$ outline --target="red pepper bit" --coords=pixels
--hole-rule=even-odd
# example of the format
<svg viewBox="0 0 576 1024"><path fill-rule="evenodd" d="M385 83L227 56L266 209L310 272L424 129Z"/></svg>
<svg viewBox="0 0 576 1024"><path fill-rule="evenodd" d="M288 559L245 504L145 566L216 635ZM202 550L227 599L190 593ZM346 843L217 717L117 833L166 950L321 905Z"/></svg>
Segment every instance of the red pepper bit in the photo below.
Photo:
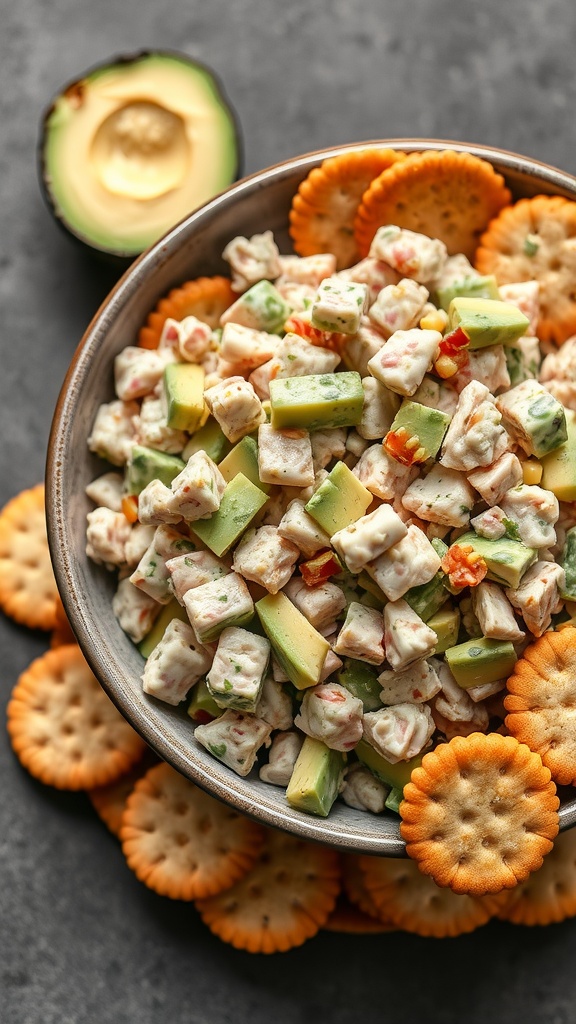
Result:
<svg viewBox="0 0 576 1024"><path fill-rule="evenodd" d="M468 352L469 339L461 328L457 328L443 338L439 344L439 350L440 354L434 363L434 372L443 379L447 379L453 376L466 366L469 361Z"/></svg>
<svg viewBox="0 0 576 1024"><path fill-rule="evenodd" d="M326 581L332 576L342 572L342 566L334 552L330 550L326 550L306 562L301 563L300 570L303 579L306 585L310 587Z"/></svg>
<svg viewBox="0 0 576 1024"><path fill-rule="evenodd" d="M303 316L292 313L283 326L286 333L294 333L308 341L314 346L328 348L340 353L348 339L347 335L336 332L325 331L315 327L311 324L310 320Z"/></svg>
<svg viewBox="0 0 576 1024"><path fill-rule="evenodd" d="M195 712L193 716L194 721L200 724L208 724L212 721L214 721L214 716L204 709L199 708Z"/></svg>
<svg viewBox="0 0 576 1024"><path fill-rule="evenodd" d="M121 509L124 515L130 524L135 524L138 520L138 495L127 495L122 498L121 505Z"/></svg>
<svg viewBox="0 0 576 1024"><path fill-rule="evenodd" d="M388 454L403 465L410 466L416 463L422 463L426 461L429 456L427 450L421 443L418 435L409 433L406 427L400 427L393 431L389 431L383 441L383 445Z"/></svg>
<svg viewBox="0 0 576 1024"><path fill-rule="evenodd" d="M448 576L450 584L455 587L460 588L467 586L473 587L478 585L487 574L488 569L485 560L473 549L472 545L455 543L448 549L441 562L441 568Z"/></svg>

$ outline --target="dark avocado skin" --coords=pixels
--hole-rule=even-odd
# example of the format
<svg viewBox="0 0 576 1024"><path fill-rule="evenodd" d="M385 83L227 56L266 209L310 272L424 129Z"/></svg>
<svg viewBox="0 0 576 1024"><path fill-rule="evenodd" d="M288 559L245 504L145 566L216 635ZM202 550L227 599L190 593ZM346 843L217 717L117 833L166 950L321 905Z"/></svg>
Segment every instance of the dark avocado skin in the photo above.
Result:
<svg viewBox="0 0 576 1024"><path fill-rule="evenodd" d="M129 54L116 55L89 68L76 78L70 81L59 90L41 116L37 148L37 170L41 194L57 225L76 243L80 245L82 249L95 257L117 272L122 273L138 257L134 252L125 253L100 247L78 232L57 210L46 182L45 151L46 128L48 119L53 110L57 99L64 94L79 88L83 80L98 72L110 67L122 67L152 56L171 57L202 71L211 78L221 103L228 110L234 127L236 162L235 174L231 182L237 181L243 176L244 162L244 147L242 130L239 118L227 95L220 77L206 64L178 51L162 49L163 50L142 50Z"/></svg>

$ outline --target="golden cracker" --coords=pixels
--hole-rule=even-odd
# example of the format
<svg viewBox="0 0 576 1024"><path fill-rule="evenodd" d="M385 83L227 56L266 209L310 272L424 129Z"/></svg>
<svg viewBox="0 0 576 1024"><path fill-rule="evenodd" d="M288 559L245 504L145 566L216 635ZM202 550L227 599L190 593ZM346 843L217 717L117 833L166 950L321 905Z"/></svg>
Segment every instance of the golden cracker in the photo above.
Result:
<svg viewBox="0 0 576 1024"><path fill-rule="evenodd" d="M5 613L19 623L34 629L51 630L56 624L56 602L58 594L51 563L46 530L44 484L40 484L15 496L0 512L0 606Z"/></svg>
<svg viewBox="0 0 576 1024"><path fill-rule="evenodd" d="M18 680L7 708L7 725L13 748L24 767L41 782L65 790L87 789L109 783L123 774L140 758L144 749L144 742L123 717L102 688L86 662L79 647L73 644L50 650L34 661Z"/></svg>
<svg viewBox="0 0 576 1024"><path fill-rule="evenodd" d="M499 211L511 201L511 194L502 178L487 161L470 154L442 150L409 154L405 160L392 166L373 181L362 198L355 221L355 237L360 255L367 255L376 230L383 225L392 224L442 240L446 245L450 254L463 253L470 259L474 257L481 234Z"/></svg>
<svg viewBox="0 0 576 1024"><path fill-rule="evenodd" d="M557 923L567 918L576 916L576 831L571 829L559 834L555 839L553 849L544 859L542 866L511 892L508 900L497 913L498 917L511 923L531 926Z"/></svg>
<svg viewBox="0 0 576 1024"><path fill-rule="evenodd" d="M195 903L205 924L218 936L235 947L254 953L271 953L284 951L300 945L313 936L325 925L335 906L341 885L339 859L335 851L327 847L306 842L291 835L266 828L264 845L256 864L242 880L222 894Z"/></svg>
<svg viewBox="0 0 576 1024"><path fill-rule="evenodd" d="M341 895L337 900L335 908L324 925L322 930L348 934L378 934L395 930L394 926L365 913L345 897Z"/></svg>
<svg viewBox="0 0 576 1024"><path fill-rule="evenodd" d="M122 819L128 798L133 791L136 784L151 767L159 762L157 755L148 746L140 760L118 779L106 785L87 790L87 794L97 814L115 836L119 839L122 823Z"/></svg>
<svg viewBox="0 0 576 1024"><path fill-rule="evenodd" d="M213 798L164 762L150 769L136 784L126 803L120 830L120 840L128 864L140 881L159 894L170 898L189 901L218 894L241 879L255 862L263 842L263 832L260 826L227 805Z"/></svg>
<svg viewBox="0 0 576 1024"><path fill-rule="evenodd" d="M202 277L184 283L181 287L171 290L168 295L160 299L154 310L148 315L145 325L140 329L138 343L140 347L151 349L158 347L164 324L168 318L180 321L189 316L194 316L206 323L213 329L219 326L221 314L236 300L237 296L232 290L230 279L220 276Z"/></svg>
<svg viewBox="0 0 576 1024"><path fill-rule="evenodd" d="M558 797L548 769L537 754L511 736L476 733L465 738L457 737L424 756L421 767L414 770L400 806L401 830L408 852L423 873L431 876L439 886L450 887L455 893L479 896L511 888L540 866L558 831Z"/></svg>

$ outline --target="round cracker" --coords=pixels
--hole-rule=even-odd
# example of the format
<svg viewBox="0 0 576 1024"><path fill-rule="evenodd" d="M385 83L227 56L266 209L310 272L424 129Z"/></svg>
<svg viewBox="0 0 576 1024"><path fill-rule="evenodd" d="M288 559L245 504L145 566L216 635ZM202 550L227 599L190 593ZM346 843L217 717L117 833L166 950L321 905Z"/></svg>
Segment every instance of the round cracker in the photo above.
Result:
<svg viewBox="0 0 576 1024"><path fill-rule="evenodd" d="M542 926L562 921L569 917L576 916L576 830L572 829L558 835L551 851L544 859L542 866L511 892L508 900L497 913L498 917L513 923L531 926L536 925Z"/></svg>
<svg viewBox="0 0 576 1024"><path fill-rule="evenodd" d="M338 270L350 267L359 259L354 233L354 222L360 201L369 184L387 168L405 158L404 154L388 148L374 149L345 153L324 160L320 166L313 169L300 185L293 199L289 217L290 223L289 231L297 253L303 257L322 253L336 254Z"/></svg>
<svg viewBox="0 0 576 1024"><path fill-rule="evenodd" d="M56 624L56 603L58 593L51 563L46 530L44 484L39 484L14 496L0 512L0 606L6 614L19 623L33 629L52 630Z"/></svg>
<svg viewBox="0 0 576 1024"><path fill-rule="evenodd" d="M42 782L64 790L87 789L112 782L129 769L142 755L146 744L122 716L93 675L78 646L73 644L50 650L34 661L18 680L7 708L7 725L13 747L21 763L31 774Z"/></svg>
<svg viewBox="0 0 576 1024"><path fill-rule="evenodd" d="M87 794L97 814L113 834L119 839L122 823L122 819L128 798L133 791L136 784L151 767L159 762L157 755L148 747L143 753L143 757L127 772L111 783L88 790Z"/></svg>
<svg viewBox="0 0 576 1024"><path fill-rule="evenodd" d="M171 290L168 295L160 299L156 307L149 315L144 326L140 329L138 343L141 347L153 349L158 347L164 324L168 318L180 321L189 316L194 316L206 323L213 329L218 327L222 313L234 302L237 297L228 278L218 276L204 277L185 282L181 287Z"/></svg>
<svg viewBox="0 0 576 1024"><path fill-rule="evenodd" d="M539 195L531 198L524 198L502 211L488 226L481 239L474 263L481 274L494 274L499 285L536 280L539 285L539 306L538 335L541 341L551 341L561 344L576 331L576 203L564 197Z"/></svg>
<svg viewBox="0 0 576 1024"><path fill-rule="evenodd" d="M551 848L559 827L558 810L559 802L550 772L538 755L512 737L498 734L475 733L466 737L456 737L424 756L421 766L413 771L400 805L401 831L408 852L423 873L431 876L439 886L450 887L455 893L479 896L511 888L542 864L543 857Z"/></svg>
<svg viewBox="0 0 576 1024"><path fill-rule="evenodd" d="M263 840L263 830L259 825L227 805L213 798L164 762L150 769L136 784L126 803L120 830L120 840L128 864L140 881L160 895L187 901L220 893L242 878L255 862Z"/></svg>
<svg viewBox="0 0 576 1024"><path fill-rule="evenodd" d="M504 703L507 712L505 723L510 734L538 753L558 784L567 785L576 783L576 628L568 626L558 632L548 631L526 649L516 664L507 684L507 694Z"/></svg>
<svg viewBox="0 0 576 1024"><path fill-rule="evenodd" d="M360 857L354 854L345 854L342 859L342 880L344 892L349 902L365 915L389 924L388 919L379 912L366 888Z"/></svg>
<svg viewBox="0 0 576 1024"><path fill-rule="evenodd" d="M340 889L340 867L337 853L328 847L306 842L286 833L266 829L264 846L254 867L242 880L222 894L196 903L203 920L214 934L235 947L255 953L271 953L284 951L300 945L313 936L325 925L335 906Z"/></svg>
<svg viewBox="0 0 576 1024"><path fill-rule="evenodd" d="M472 931L486 923L493 915L495 907L494 898L483 898L453 893L451 889L439 888L430 877L421 873L414 862L405 858L394 859L381 857L360 856L360 863L366 888L377 910L397 928L426 937L444 938L457 936Z"/></svg>
<svg viewBox="0 0 576 1024"><path fill-rule="evenodd" d="M449 254L464 253L470 260L474 257L481 234L499 211L511 201L511 195L501 175L486 161L471 154L442 150L409 154L405 160L390 167L374 180L362 198L355 221L355 238L361 256L367 256L374 235L380 226L392 224L441 240L446 244Z"/></svg>
<svg viewBox="0 0 576 1024"><path fill-rule="evenodd" d="M324 925L322 930L348 934L378 934L395 930L394 926L384 922L373 916L366 914L342 895L337 900L335 908Z"/></svg>

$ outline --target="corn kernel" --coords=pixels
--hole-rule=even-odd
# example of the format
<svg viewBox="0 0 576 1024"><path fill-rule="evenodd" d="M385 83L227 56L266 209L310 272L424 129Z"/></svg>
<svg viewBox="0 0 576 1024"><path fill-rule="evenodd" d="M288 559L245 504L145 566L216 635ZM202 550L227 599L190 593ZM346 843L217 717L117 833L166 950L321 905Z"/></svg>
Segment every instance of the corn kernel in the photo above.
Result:
<svg viewBox="0 0 576 1024"><path fill-rule="evenodd" d="M420 320L419 325L420 328L426 330L434 330L443 333L446 327L448 321L448 317L444 310L437 310L427 314Z"/></svg>
<svg viewBox="0 0 576 1024"><path fill-rule="evenodd" d="M529 459L522 462L523 479L523 483L527 485L537 485L541 482L543 471L542 465L537 460Z"/></svg>

